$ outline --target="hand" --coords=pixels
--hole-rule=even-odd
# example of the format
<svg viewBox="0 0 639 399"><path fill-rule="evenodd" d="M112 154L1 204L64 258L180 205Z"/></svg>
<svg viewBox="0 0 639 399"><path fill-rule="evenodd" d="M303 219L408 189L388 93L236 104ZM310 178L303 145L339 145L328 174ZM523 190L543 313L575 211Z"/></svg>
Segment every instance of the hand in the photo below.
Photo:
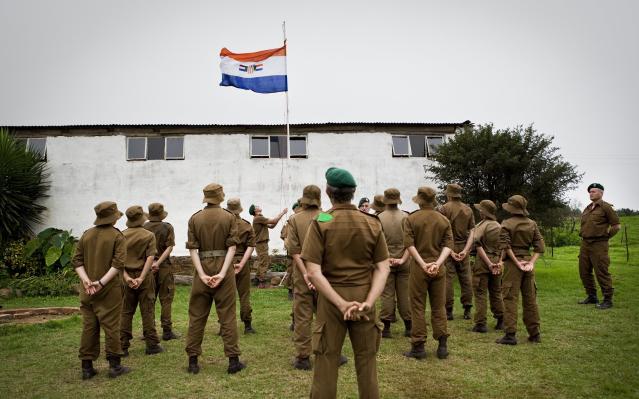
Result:
<svg viewBox="0 0 639 399"><path fill-rule="evenodd" d="M100 291L103 288L99 281L99 280L90 283L89 291L87 293L90 295L94 295Z"/></svg>
<svg viewBox="0 0 639 399"><path fill-rule="evenodd" d="M316 289L315 287L310 281L307 274L303 274L303 277L305 282L307 286L310 290L315 291Z"/></svg>
<svg viewBox="0 0 639 399"><path fill-rule="evenodd" d="M440 265L437 264L437 262L431 262L430 264L429 262L427 269L426 268L426 273L431 276L435 276L437 275L439 271Z"/></svg>
<svg viewBox="0 0 639 399"><path fill-rule="evenodd" d="M399 265L400 264L399 262L400 260L396 258L389 258L389 266L391 267L395 267Z"/></svg>
<svg viewBox="0 0 639 399"><path fill-rule="evenodd" d="M159 263L158 265L157 261L154 261L151 266L151 269L153 273L155 273L159 271Z"/></svg>
<svg viewBox="0 0 639 399"><path fill-rule="evenodd" d="M243 268L244 264L243 266L241 263L237 263L233 265L234 270L234 274L236 274L240 273Z"/></svg>
<svg viewBox="0 0 639 399"><path fill-rule="evenodd" d="M458 254L454 252L451 251L450 255L448 255L454 259L452 260L459 261L458 256Z"/></svg>
<svg viewBox="0 0 639 399"><path fill-rule="evenodd" d="M222 274L218 273L217 275L211 276L208 285L209 287L214 288L218 287L219 285L223 280L225 276Z"/></svg>
<svg viewBox="0 0 639 399"><path fill-rule="evenodd" d="M343 301L342 305L338 307L340 311L343 314L344 320L354 320L355 314L361 305L359 302L353 301Z"/></svg>
<svg viewBox="0 0 639 399"><path fill-rule="evenodd" d="M458 258L457 261L460 262L464 260L468 254L465 250L464 250L457 254Z"/></svg>
<svg viewBox="0 0 639 399"><path fill-rule="evenodd" d="M94 290L92 284L92 283L90 280L86 279L87 280L82 280L83 287L86 294L88 295L92 295Z"/></svg>
<svg viewBox="0 0 639 399"><path fill-rule="evenodd" d="M281 213L283 214L281 215L285 215L288 211L288 208L284 208Z"/></svg>
<svg viewBox="0 0 639 399"><path fill-rule="evenodd" d="M143 278L141 276L133 280L135 284L135 286L134 288L136 289L140 287L143 281Z"/></svg>
<svg viewBox="0 0 639 399"><path fill-rule="evenodd" d="M367 302L363 302L359 307L354 315L356 317L355 321L363 320L367 321L371 320L370 319L366 313L368 313L373 306Z"/></svg>
<svg viewBox="0 0 639 399"><path fill-rule="evenodd" d="M209 286L210 282L211 276L204 274L200 275L199 276L200 280L206 285Z"/></svg>

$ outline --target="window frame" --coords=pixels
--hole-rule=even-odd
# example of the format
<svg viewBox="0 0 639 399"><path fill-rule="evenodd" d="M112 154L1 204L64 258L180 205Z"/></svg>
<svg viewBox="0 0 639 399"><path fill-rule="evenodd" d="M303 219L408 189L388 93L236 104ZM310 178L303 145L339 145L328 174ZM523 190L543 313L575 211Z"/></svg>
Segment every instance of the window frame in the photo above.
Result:
<svg viewBox="0 0 639 399"><path fill-rule="evenodd" d="M409 135L399 135L393 134L392 136L391 134L392 153L392 157L397 158L408 158L412 157L412 154L410 142ZM395 150L395 144L393 140L395 138L403 138L406 140L407 148L407 153L405 154L397 154Z"/></svg>
<svg viewBox="0 0 639 399"><path fill-rule="evenodd" d="M165 160L183 160L185 159L184 148L184 136L165 136L164 159ZM171 139L181 139L182 141L182 146L181 157L168 157L168 140Z"/></svg>
<svg viewBox="0 0 639 399"><path fill-rule="evenodd" d="M126 161L162 161L183 160L185 159L184 144L184 136L126 136ZM163 158L159 159L148 159L148 140L151 138L160 138L164 140ZM144 143L144 158L131 158L129 150L130 148L130 140L142 139ZM167 153L168 149L168 139L182 139L182 152L181 157L168 157Z"/></svg>
<svg viewBox="0 0 639 399"><path fill-rule="evenodd" d="M249 154L250 158L277 159L308 159L308 139L307 135L292 135L288 136L288 146L286 147L288 152L288 157L272 157L271 148L271 139L274 137L282 137L286 138L286 135L278 134L271 135L251 135L249 143L250 143ZM260 154L257 155L253 153L253 139L267 139L267 145L268 155L264 155ZM291 141L295 139L296 140L302 139L304 142L304 150L305 150L303 155L291 155Z"/></svg>
<svg viewBox="0 0 639 399"><path fill-rule="evenodd" d="M251 136L250 137L250 157L253 158L270 158L270 136L268 135L253 135ZM253 153L253 139L266 139L267 155L261 154L257 155Z"/></svg>
<svg viewBox="0 0 639 399"><path fill-rule="evenodd" d="M441 139L441 145L445 143L446 139L445 135L426 135L426 144L425 142L426 148L426 158L430 158L437 155L437 153L433 154L430 153L429 140L430 139Z"/></svg>
<svg viewBox="0 0 639 399"><path fill-rule="evenodd" d="M129 161L147 161L147 137L143 136L131 136L126 138L126 160ZM130 157L130 153L129 149L130 147L130 141L133 139L142 139L144 143L144 154L143 158L134 158Z"/></svg>
<svg viewBox="0 0 639 399"><path fill-rule="evenodd" d="M290 136L288 142L289 140L288 147L289 156L292 160L293 158L298 159L307 159L308 157L308 143L307 136L303 135L297 135L293 136ZM291 151L291 142L293 139L298 140L303 140L304 144L304 154L297 155L293 155Z"/></svg>

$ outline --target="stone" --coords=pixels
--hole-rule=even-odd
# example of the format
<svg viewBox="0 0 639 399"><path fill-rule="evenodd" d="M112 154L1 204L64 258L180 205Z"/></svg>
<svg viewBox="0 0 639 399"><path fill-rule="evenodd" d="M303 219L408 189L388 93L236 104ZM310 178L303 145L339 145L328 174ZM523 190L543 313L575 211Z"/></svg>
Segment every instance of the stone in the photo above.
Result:
<svg viewBox="0 0 639 399"><path fill-rule="evenodd" d="M280 283L282 279L278 276L275 276L271 278L270 282L272 286L278 286Z"/></svg>

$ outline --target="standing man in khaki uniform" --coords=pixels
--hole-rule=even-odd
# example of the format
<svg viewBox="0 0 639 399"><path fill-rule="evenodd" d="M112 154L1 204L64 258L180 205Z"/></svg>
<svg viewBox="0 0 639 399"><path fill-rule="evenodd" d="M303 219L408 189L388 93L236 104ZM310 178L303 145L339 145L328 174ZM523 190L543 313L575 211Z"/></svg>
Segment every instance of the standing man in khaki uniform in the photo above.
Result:
<svg viewBox="0 0 639 399"><path fill-rule="evenodd" d="M420 187L413 201L419 205L420 209L410 214L404 221L404 245L411 255L409 285L409 293L411 304L412 327L411 332L411 350L403 355L418 359L423 359L427 356L424 346L427 335L427 327L425 319L426 299L430 301L433 338L438 341L437 357L443 359L448 356L447 341L448 337L446 311L446 277L445 262L452 250L453 244L453 237L450 223L447 218L435 210L437 204L435 190L429 187Z"/></svg>
<svg viewBox="0 0 639 399"><path fill-rule="evenodd" d="M588 190L591 202L584 210L581 217L580 235L582 240L579 257L579 270L582 283L586 291L587 297L579 304L596 304L599 309L607 309L613 307L613 291L612 280L609 270L610 259L608 253L609 240L620 230L620 223L619 218L611 205L603 200L604 187L598 183L588 185ZM603 302L599 305L595 282L593 275L593 269L603 295Z"/></svg>
<svg viewBox="0 0 639 399"><path fill-rule="evenodd" d="M293 277L294 263L292 259L291 255L285 245L286 255L286 285L288 292L288 298L291 302L293 299ZM280 235L280 239L285 243L288 233L288 220L282 228ZM299 207L299 199L292 205L291 210L296 213L302 210ZM291 313L291 317L293 316Z"/></svg>
<svg viewBox="0 0 639 399"><path fill-rule="evenodd" d="M446 263L447 274L446 285L446 310L448 320L453 320L454 294L453 281L457 275L461 290L461 297L460 299L464 309L464 319L471 320L472 297L472 283L469 253L473 243L471 232L475 225L474 215L470 207L461 201L462 191L462 187L457 184L449 184L446 188L447 203L440 207L440 212L447 217L450 222L452 228L454 243L453 251L448 259Z"/></svg>
<svg viewBox="0 0 639 399"><path fill-rule="evenodd" d="M373 209L374 213L374 215L378 215L385 210L385 205L383 201L384 197L383 195L374 195L374 200L372 205L370 205L370 209Z"/></svg>
<svg viewBox="0 0 639 399"><path fill-rule="evenodd" d="M385 189L383 199L386 209L378 215L384 232L390 257L390 273L387 279L385 288L381 296L381 303L380 320L384 323L383 338L392 338L390 324L395 318L396 304L405 326L404 336L410 337L411 323L410 304L408 292L409 270L409 254L404 245L404 219L409 215L397 207L402 203L399 190L395 188Z"/></svg>
<svg viewBox="0 0 639 399"><path fill-rule="evenodd" d="M132 336L132 320L139 303L143 327L143 333L146 346L145 353L149 355L164 352L163 348L159 344L159 339L155 327L155 280L151 277L147 278L157 252L155 240L155 235L143 227L146 217L141 206L130 206L126 212L127 220L126 224L128 228L122 232L126 239L127 252L123 274L124 285L123 306L121 317L121 325L120 340L125 357L129 354L128 350Z"/></svg>
<svg viewBox="0 0 639 399"><path fill-rule="evenodd" d="M365 213L370 213L370 200L366 197L362 197L359 201L358 205L358 209Z"/></svg>
<svg viewBox="0 0 639 399"><path fill-rule="evenodd" d="M251 223L239 217L243 209L239 198L232 198L227 201L227 210L235 215L237 225L239 241L237 245L233 261L233 265L237 290L240 302L240 320L245 324L244 334L252 334L256 333L252 326L252 308L250 302L250 272L249 261L254 250L255 246L255 236Z"/></svg>
<svg viewBox="0 0 639 399"><path fill-rule="evenodd" d="M473 235L477 252L477 256L473 268L473 285L475 301L475 311L473 332L487 333L486 316L487 312L486 297L488 292L492 314L497 321L495 329L499 330L503 329L503 316L504 308L501 290L501 283L503 263L501 262L499 245L500 239L500 226L496 219L496 206L491 200L483 200L478 204L473 204L483 218L475 227Z"/></svg>
<svg viewBox="0 0 639 399"><path fill-rule="evenodd" d="M131 370L121 365L120 361L123 354L120 342L120 315L122 307L122 291L119 273L124 267L126 255L126 244L124 235L113 225L122 215L114 202L102 202L94 207L96 215L95 226L84 232L77 244L73 260L73 266L81 281L84 289L80 294L80 309L84 320L79 352L82 370L82 379L89 379L96 375L97 371L93 366L93 361L98 358L100 351L100 326L104 331L106 356L110 366L109 377L116 377Z"/></svg>
<svg viewBox="0 0 639 399"><path fill-rule="evenodd" d="M202 352L201 346L205 328L211 307L214 301L220 324L220 332L224 345L224 353L229 359L228 374L237 373L246 367L239 359L240 352L237 332L235 294L236 289L234 272L229 272L239 239L236 216L218 205L224 200L223 186L212 182L203 189L204 196L203 203L207 204L204 208L192 215L188 223L188 241L185 245L189 251L196 272L193 281L189 303L189 325L186 343L186 351L189 357L188 372L195 374L199 373L198 357Z"/></svg>
<svg viewBox="0 0 639 399"><path fill-rule="evenodd" d="M327 186L326 192L333 206L328 212L322 213L311 223L302 247L301 259L304 259L310 282L318 290L317 318L312 337L313 350L315 354L315 366L311 394L311 398L335 398L337 394L337 383L339 359L346 332L348 331L354 352L359 394L361 398L375 399L379 397L377 376L376 357L381 338L381 329L376 320L375 303L382 291L389 272L388 252L381 224L377 218L359 211L351 202L355 191L356 183L352 175L346 170L330 167L326 173Z"/></svg>
<svg viewBox="0 0 639 399"><path fill-rule="evenodd" d="M251 205L249 209L249 214L253 216L253 228L255 233L256 239L257 265L257 272L258 288L266 288L265 277L267 271L270 266L270 260L268 243L269 241L269 231L267 230L274 228L282 217L288 212L287 208L283 209L275 218L269 219L262 215L262 208L259 206Z"/></svg>
<svg viewBox="0 0 639 399"><path fill-rule="evenodd" d="M514 195L509 198L507 203L502 204L502 208L513 215L502 222L500 236L501 260L505 258L502 282L502 290L504 306L504 337L495 341L500 344L517 345L516 332L519 294L522 294L523 320L529 335L528 340L534 343L541 343L540 332L540 321L536 297L536 288L534 267L537 260L544 251L544 242L536 223L528 218L527 203L526 198L520 195ZM530 257L530 247L535 253Z"/></svg>
<svg viewBox="0 0 639 399"><path fill-rule="evenodd" d="M168 223L163 221L168 215L162 203L151 203L148 207L149 212L148 221L144 224L144 228L153 233L156 240L157 254L151 267L154 275L155 283L155 301L159 297L161 308L161 326L163 330L162 338L164 341L179 338L172 330L172 303L174 298L175 288L174 277L170 257L172 250L175 245L175 236L173 226Z"/></svg>

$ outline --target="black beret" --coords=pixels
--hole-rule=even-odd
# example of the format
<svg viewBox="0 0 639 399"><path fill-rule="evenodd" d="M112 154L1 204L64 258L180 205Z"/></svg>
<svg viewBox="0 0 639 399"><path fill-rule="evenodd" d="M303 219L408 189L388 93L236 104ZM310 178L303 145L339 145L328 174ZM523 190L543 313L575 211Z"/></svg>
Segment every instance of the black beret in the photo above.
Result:
<svg viewBox="0 0 639 399"><path fill-rule="evenodd" d="M588 186L587 191L589 192L591 188L596 188L601 190L604 191L604 186L598 183L593 183Z"/></svg>

